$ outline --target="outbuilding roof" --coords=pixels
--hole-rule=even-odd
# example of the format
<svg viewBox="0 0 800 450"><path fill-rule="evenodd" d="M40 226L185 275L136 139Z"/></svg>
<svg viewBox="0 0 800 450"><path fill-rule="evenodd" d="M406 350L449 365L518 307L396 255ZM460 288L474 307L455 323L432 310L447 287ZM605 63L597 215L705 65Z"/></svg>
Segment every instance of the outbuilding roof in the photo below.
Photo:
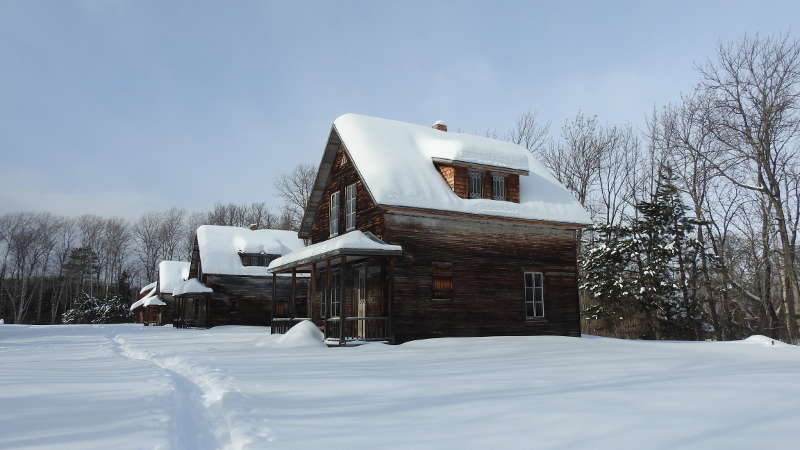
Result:
<svg viewBox="0 0 800 450"><path fill-rule="evenodd" d="M304 241L299 239L297 233L292 231L267 229L253 230L247 228L228 226L204 225L197 228L197 239L202 272L206 274L253 276L268 276L267 268L263 266L243 266L241 258L241 253L252 254L284 255L304 247Z"/></svg>
<svg viewBox="0 0 800 450"><path fill-rule="evenodd" d="M174 288L176 287L188 278L190 263L183 261L161 261L158 266L159 276L159 281L158 292L161 293L171 294Z"/></svg>

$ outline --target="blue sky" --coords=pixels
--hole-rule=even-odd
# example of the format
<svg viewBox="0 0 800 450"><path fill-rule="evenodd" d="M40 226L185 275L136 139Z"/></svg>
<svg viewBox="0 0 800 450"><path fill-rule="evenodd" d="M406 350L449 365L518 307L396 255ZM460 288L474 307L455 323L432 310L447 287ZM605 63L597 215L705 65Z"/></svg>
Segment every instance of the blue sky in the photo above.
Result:
<svg viewBox="0 0 800 450"><path fill-rule="evenodd" d="M641 130L645 114L689 91L697 79L693 66L713 55L716 44L747 34L789 32L800 15L799 2L563 2L322 2L78 1L0 1L0 213L19 210L46 210L69 215L89 213L134 218L143 212L177 206L193 210L207 209L215 203L264 201L278 208L272 180L301 162L318 163L333 118L348 111L424 124L443 119L453 131L507 130L520 113L533 108L558 131L560 123L580 110L607 123L630 123Z"/></svg>

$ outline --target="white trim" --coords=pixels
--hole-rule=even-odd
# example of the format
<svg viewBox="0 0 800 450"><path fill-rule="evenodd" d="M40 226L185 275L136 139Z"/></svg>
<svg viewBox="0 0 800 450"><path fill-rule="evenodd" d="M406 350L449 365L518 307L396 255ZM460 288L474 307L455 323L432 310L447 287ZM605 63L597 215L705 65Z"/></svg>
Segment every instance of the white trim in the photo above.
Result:
<svg viewBox="0 0 800 450"><path fill-rule="evenodd" d="M346 232L355 229L356 221L357 192L356 182L346 186L345 190L346 224Z"/></svg>
<svg viewBox="0 0 800 450"><path fill-rule="evenodd" d="M543 319L545 316L544 282L544 276L543 272L523 272L523 303L526 320L534 320ZM539 289L541 293L541 314L537 315L537 309L536 290ZM529 287L527 283L527 277L530 273L533 285ZM528 315L528 304L532 305L534 315ZM541 282L541 286L536 287L536 282L537 274L540 278ZM530 303L527 299L527 293L529 289L532 291Z"/></svg>
<svg viewBox="0 0 800 450"><path fill-rule="evenodd" d="M502 201L506 200L506 193L505 178L506 178L504 174L494 172L492 175L492 197L494 200L498 200Z"/></svg>
<svg viewBox="0 0 800 450"><path fill-rule="evenodd" d="M482 198L483 194L483 175L482 171L473 169L468 169L468 197L471 199ZM477 180L477 192L473 190L473 182Z"/></svg>

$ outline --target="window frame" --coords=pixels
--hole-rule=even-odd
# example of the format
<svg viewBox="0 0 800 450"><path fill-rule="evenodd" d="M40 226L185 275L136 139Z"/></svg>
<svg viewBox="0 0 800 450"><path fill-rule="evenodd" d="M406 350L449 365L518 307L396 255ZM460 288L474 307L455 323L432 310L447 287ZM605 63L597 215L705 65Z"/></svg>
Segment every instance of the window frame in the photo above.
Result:
<svg viewBox="0 0 800 450"><path fill-rule="evenodd" d="M328 288L328 296L329 306L328 311L330 319L336 317L341 318L342 299L340 297L340 283L342 283L342 274L341 270L332 270L330 280L331 282Z"/></svg>
<svg viewBox="0 0 800 450"><path fill-rule="evenodd" d="M507 196L506 195L506 188L505 183L506 175L501 173L492 173L492 196L494 200L505 201Z"/></svg>
<svg viewBox="0 0 800 450"><path fill-rule="evenodd" d="M353 183L346 186L345 191L345 212L346 232L355 229L356 223L357 195L357 190L356 183Z"/></svg>
<svg viewBox="0 0 800 450"><path fill-rule="evenodd" d="M468 169L468 197L471 199L478 199L483 197L483 172L479 170L475 169ZM473 187L477 187L477 191L473 191Z"/></svg>
<svg viewBox="0 0 800 450"><path fill-rule="evenodd" d="M339 219L340 203L341 191L337 190L331 194L329 208L329 236L332 237L339 235Z"/></svg>
<svg viewBox="0 0 800 450"><path fill-rule="evenodd" d="M526 321L533 321L545 319L544 277L544 273L542 272L525 271L523 274L523 304ZM528 315L528 306L530 303L534 315ZM540 295L539 301L536 300L536 290L539 289ZM528 287L528 275L531 276L532 285ZM541 314L537 314L537 302L541 309ZM540 280L540 286L537 286L537 275ZM530 302L528 299L528 291L531 291Z"/></svg>

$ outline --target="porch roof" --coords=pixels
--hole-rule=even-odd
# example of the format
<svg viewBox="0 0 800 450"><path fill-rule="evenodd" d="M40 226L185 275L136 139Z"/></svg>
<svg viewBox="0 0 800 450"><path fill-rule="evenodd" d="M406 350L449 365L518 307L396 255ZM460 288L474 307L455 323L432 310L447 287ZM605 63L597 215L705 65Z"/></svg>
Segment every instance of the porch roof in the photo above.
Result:
<svg viewBox="0 0 800 450"><path fill-rule="evenodd" d="M177 298L187 296L194 296L210 294L214 292L213 290L195 278L191 278L191 279L184 281L176 287L173 292L173 297Z"/></svg>
<svg viewBox="0 0 800 450"><path fill-rule="evenodd" d="M304 269L311 264L340 256L368 257L373 256L397 256L402 254L402 246L388 244L371 233L355 230L344 234L309 246L283 256L272 261L267 270L272 273L284 272L293 269Z"/></svg>

